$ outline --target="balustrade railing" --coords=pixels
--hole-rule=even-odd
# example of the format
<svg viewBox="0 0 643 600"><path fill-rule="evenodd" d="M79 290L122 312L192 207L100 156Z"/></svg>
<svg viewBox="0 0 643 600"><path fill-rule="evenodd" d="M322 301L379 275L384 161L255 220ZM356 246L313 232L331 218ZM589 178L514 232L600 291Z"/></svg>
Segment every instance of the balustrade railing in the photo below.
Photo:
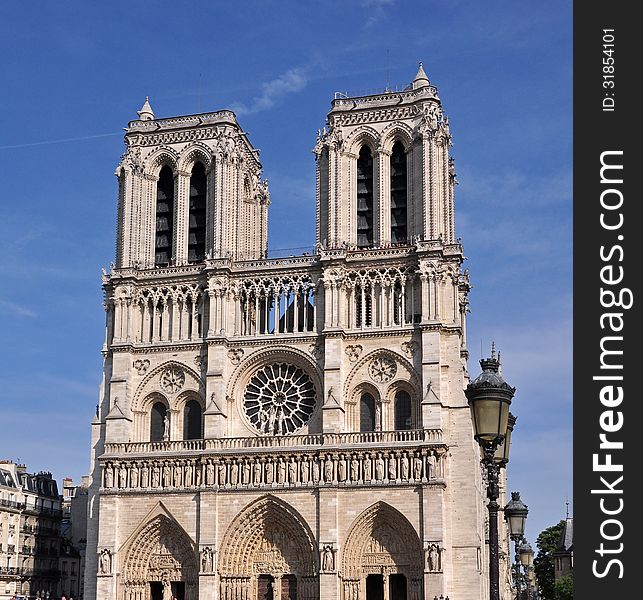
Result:
<svg viewBox="0 0 643 600"><path fill-rule="evenodd" d="M330 447L350 445L393 444L411 442L442 443L442 429L415 429L407 430L311 434L305 435L266 435L250 437L232 437L198 440L183 440L148 442L105 443L105 455L132 454L191 452L218 450L261 449L271 449L320 446Z"/></svg>

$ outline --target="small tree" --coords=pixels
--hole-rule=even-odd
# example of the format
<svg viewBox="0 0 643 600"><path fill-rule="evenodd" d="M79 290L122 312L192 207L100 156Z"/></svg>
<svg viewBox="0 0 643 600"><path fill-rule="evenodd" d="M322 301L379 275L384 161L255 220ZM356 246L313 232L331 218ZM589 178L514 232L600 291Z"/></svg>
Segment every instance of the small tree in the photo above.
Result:
<svg viewBox="0 0 643 600"><path fill-rule="evenodd" d="M556 600L573 600L573 576L571 572L567 574L562 576L555 582L554 586L555 596Z"/></svg>
<svg viewBox="0 0 643 600"><path fill-rule="evenodd" d="M561 534L565 525L565 521L561 520L558 524L550 527L542 531L538 536L536 543L538 550L536 558L534 560L534 566L536 577L542 600L557 600L554 587L555 580L554 573L554 563L553 554L556 550L560 539Z"/></svg>

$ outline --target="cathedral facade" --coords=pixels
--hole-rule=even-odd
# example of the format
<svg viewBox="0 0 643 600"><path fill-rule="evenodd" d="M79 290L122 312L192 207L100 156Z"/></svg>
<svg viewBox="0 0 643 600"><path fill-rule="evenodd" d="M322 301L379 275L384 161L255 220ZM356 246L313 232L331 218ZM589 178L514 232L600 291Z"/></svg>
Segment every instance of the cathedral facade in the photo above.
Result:
<svg viewBox="0 0 643 600"><path fill-rule="evenodd" d="M92 427L92 460L85 590L85 600L384 600L481 599L486 597L485 502L479 452L464 391L468 381L465 319L470 287L454 225L454 167L449 155L451 136L438 94L421 67L405 90L358 97L337 94L314 149L317 173L317 241L315 253L285 258L267 258L267 216L270 198L257 153L231 111L156 119L147 100L125 133L126 151L117 169L118 197L116 261L103 277L107 320L100 401Z"/></svg>

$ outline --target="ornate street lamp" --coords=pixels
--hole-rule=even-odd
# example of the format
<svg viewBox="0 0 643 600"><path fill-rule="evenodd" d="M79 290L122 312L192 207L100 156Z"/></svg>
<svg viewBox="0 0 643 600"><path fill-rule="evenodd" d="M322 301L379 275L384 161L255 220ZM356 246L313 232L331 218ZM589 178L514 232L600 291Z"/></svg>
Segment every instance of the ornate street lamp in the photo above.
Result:
<svg viewBox="0 0 643 600"><path fill-rule="evenodd" d="M504 515L508 525L510 538L515 542L515 563L513 567L514 578L517 591L517 597L520 598L522 580L520 556L519 551L520 543L524 536L525 524L528 513L528 507L521 501L519 492L511 492L512 500L504 507Z"/></svg>
<svg viewBox="0 0 643 600"><path fill-rule="evenodd" d="M533 569L533 559L534 553L529 543L523 537L523 542L518 548L518 553L520 561L525 573L525 577L527 596L529 600L531 599L533 586L532 587Z"/></svg>
<svg viewBox="0 0 643 600"><path fill-rule="evenodd" d="M492 358L481 359L480 364L483 371L476 379L467 386L465 392L471 411L474 427L474 437L483 450L483 463L487 471L487 489L489 520L489 541L490 549L489 556L490 600L499 600L499 559L497 515L499 508L497 501L499 494L499 475L500 467L494 458L498 447L506 438L509 416L509 408L516 389L506 383L499 372L500 362L496 357L495 346L492 345Z"/></svg>
<svg viewBox="0 0 643 600"><path fill-rule="evenodd" d="M508 418L507 432L504 440L499 444L494 456L494 459L500 467L505 467L509 461L510 443L512 431L513 431L517 419L510 411Z"/></svg>

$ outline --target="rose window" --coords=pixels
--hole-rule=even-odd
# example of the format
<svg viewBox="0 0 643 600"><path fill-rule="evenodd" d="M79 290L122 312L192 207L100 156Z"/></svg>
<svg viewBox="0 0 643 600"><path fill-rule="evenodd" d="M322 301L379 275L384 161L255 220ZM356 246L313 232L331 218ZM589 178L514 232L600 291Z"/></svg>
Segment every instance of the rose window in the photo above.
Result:
<svg viewBox="0 0 643 600"><path fill-rule="evenodd" d="M315 391L313 383L309 377L301 368L285 363L276 363L262 368L252 377L246 388L244 396L244 408L246 415L252 424L260 433L271 434L282 434L293 433L307 423L315 407Z"/></svg>
<svg viewBox="0 0 643 600"><path fill-rule="evenodd" d="M373 359L369 366L369 376L375 381L379 383L383 383L392 379L396 375L397 366L394 360L385 356L381 356Z"/></svg>
<svg viewBox="0 0 643 600"><path fill-rule="evenodd" d="M185 380L185 376L182 369L175 366L171 366L166 369L161 376L160 380L162 389L167 392L172 393L176 393L183 387Z"/></svg>

